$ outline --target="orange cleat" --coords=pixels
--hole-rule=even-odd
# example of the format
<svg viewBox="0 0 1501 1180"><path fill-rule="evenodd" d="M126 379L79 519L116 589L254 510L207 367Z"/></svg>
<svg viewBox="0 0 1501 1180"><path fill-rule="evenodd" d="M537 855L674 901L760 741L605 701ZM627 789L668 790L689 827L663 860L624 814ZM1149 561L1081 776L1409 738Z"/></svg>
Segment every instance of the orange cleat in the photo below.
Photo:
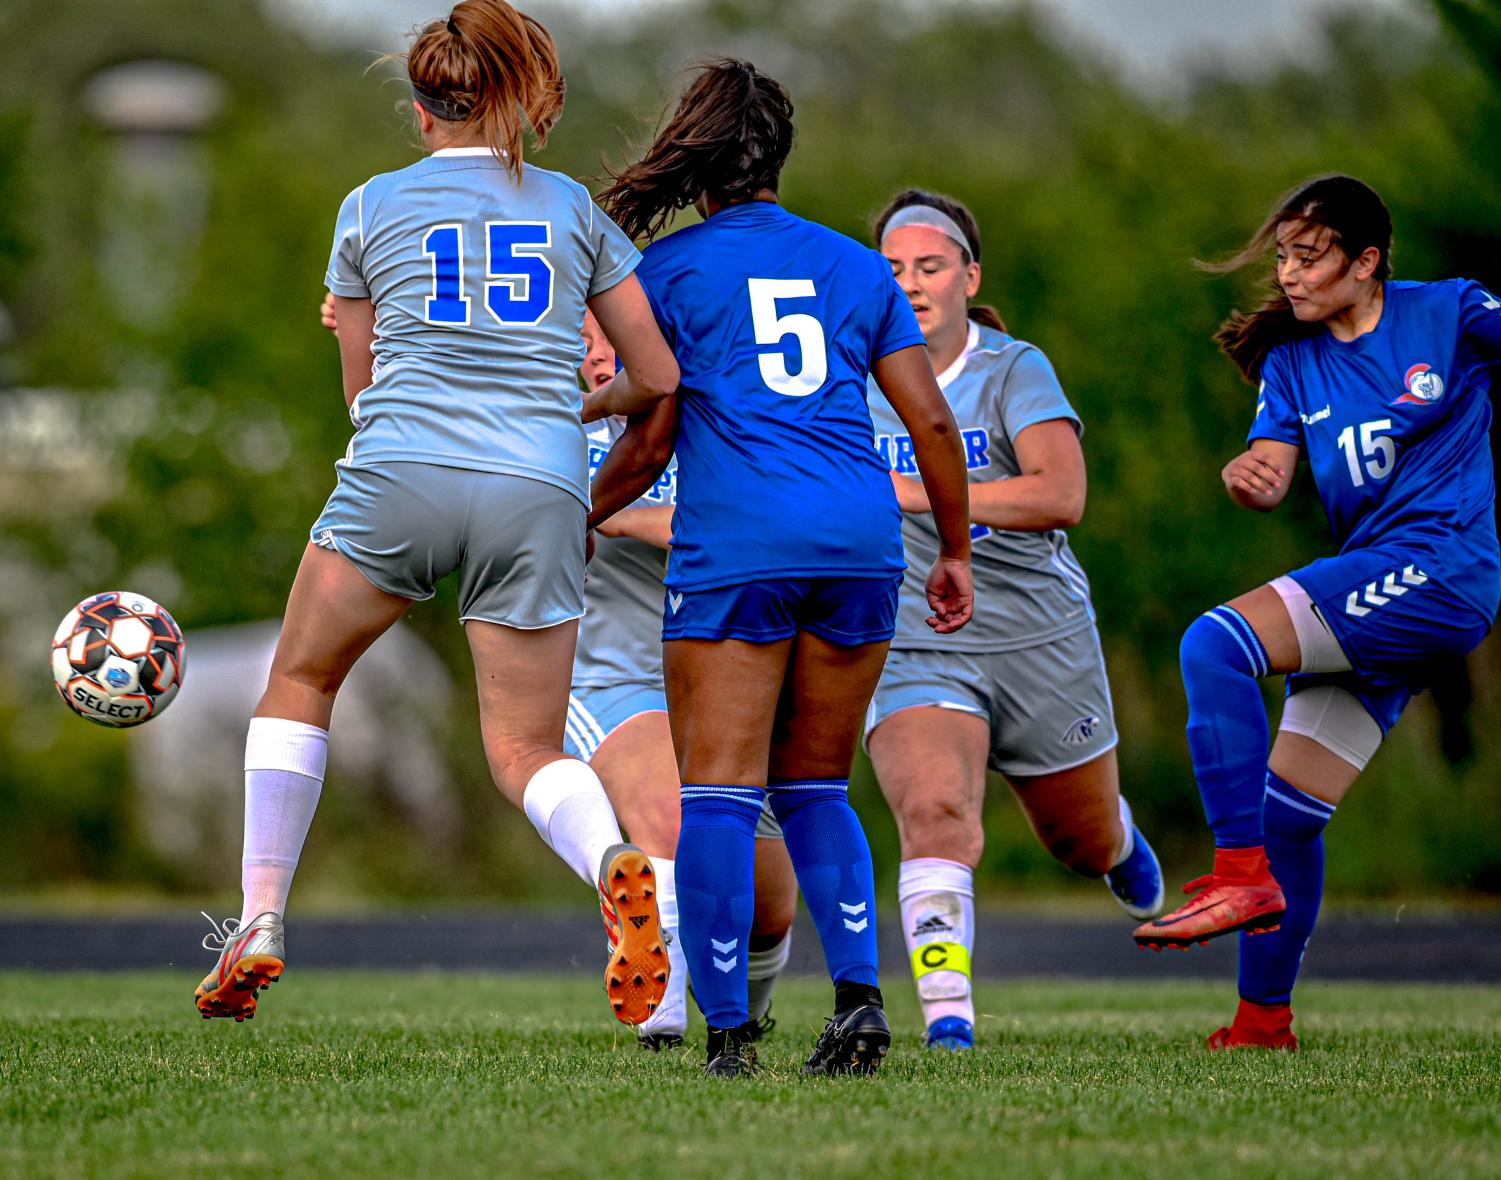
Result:
<svg viewBox="0 0 1501 1180"><path fill-rule="evenodd" d="M1299 1040L1290 1028L1294 1018L1289 1005L1261 1005L1242 998L1232 1025L1218 1029L1205 1040L1205 1047L1211 1051L1234 1049L1260 1049L1294 1051L1299 1050Z"/></svg>
<svg viewBox="0 0 1501 1180"><path fill-rule="evenodd" d="M220 951L216 966L195 990L195 1003L204 1020L223 1016L241 1022L255 1017L259 993L279 980L285 968L285 935L282 920L278 914L267 911L241 927L239 919L231 918L215 924L215 931L202 939L205 949Z"/></svg>
<svg viewBox="0 0 1501 1180"><path fill-rule="evenodd" d="M1253 934L1270 932L1279 929L1286 907L1283 891L1271 874L1263 847L1247 849L1217 849L1213 873L1189 881L1183 892L1196 895L1176 910L1137 927L1133 937L1139 946L1159 951L1166 946L1184 950L1223 935L1243 931Z"/></svg>
<svg viewBox="0 0 1501 1180"><path fill-rule="evenodd" d="M610 952L605 971L605 986L612 1010L621 1022L640 1026L660 1007L667 990L671 970L656 900L656 876L648 856L632 844L619 844L609 848L603 856L597 883Z"/></svg>

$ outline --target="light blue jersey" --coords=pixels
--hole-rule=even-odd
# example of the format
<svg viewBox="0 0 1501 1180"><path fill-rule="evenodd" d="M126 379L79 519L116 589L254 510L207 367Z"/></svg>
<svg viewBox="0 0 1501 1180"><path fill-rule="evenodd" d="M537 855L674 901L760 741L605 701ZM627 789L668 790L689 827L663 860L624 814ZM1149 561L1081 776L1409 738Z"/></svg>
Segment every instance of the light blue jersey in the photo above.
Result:
<svg viewBox="0 0 1501 1180"><path fill-rule="evenodd" d="M998 653L1058 640L1094 623L1088 582L1061 529L1027 533L972 526L972 561L976 598L984 607L961 632L938 637L924 622L931 612L925 594L925 576L940 552L936 523L931 513L903 513L902 535L907 560L893 648ZM1063 420L1082 432L1082 426L1046 357L1035 347L999 331L972 323L964 352L937 380L961 431L970 483L1007 479L1021 474L1014 441L1025 428L1048 420ZM877 450L888 467L909 478L919 478L913 445L905 428L872 379L869 398Z"/></svg>
<svg viewBox="0 0 1501 1180"><path fill-rule="evenodd" d="M585 595L587 613L581 622L572 681L574 689L608 687L626 683L662 685L662 613L663 583L667 551L631 537L608 537L596 534L595 553L587 568ZM591 479L624 429L613 417L590 426L588 456ZM676 468L675 461L632 507L663 507L675 504Z"/></svg>
<svg viewBox="0 0 1501 1180"><path fill-rule="evenodd" d="M376 176L350 194L340 209L326 283L335 295L375 302L374 379L350 408L356 430L343 463L357 468L395 460L527 476L563 488L588 504L588 468L576 373L583 356L581 332L585 300L625 280L639 263L640 254L576 181L526 164L518 181L487 148L444 149L400 171Z"/></svg>

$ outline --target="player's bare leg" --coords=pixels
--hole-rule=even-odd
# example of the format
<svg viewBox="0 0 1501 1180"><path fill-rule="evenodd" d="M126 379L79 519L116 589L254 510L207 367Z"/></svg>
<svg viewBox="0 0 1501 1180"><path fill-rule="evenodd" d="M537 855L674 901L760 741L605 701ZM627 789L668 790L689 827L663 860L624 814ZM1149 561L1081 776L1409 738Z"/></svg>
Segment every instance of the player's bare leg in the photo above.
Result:
<svg viewBox="0 0 1501 1180"><path fill-rule="evenodd" d="M295 868L319 797L326 763L327 730L336 694L358 658L409 608L410 600L380 591L342 554L308 545L293 584L267 686L251 722L246 753L245 841L242 868L243 903L240 918L217 923L202 945L220 953L213 971L196 987L195 1003L204 1017L254 1018L258 993L280 978L285 968L284 910Z"/></svg>
<svg viewBox="0 0 1501 1180"><path fill-rule="evenodd" d="M974 1010L971 965L974 941L973 872L983 852L982 810L991 732L986 719L956 710L920 705L892 713L868 737L868 747L878 781L897 822L901 849L899 896L904 933L931 1049L964 1050L974 1045Z"/></svg>
<svg viewBox="0 0 1501 1180"><path fill-rule="evenodd" d="M1079 875L1104 878L1113 895L1130 916L1139 920L1157 915L1164 903L1163 875L1157 857L1132 820L1130 810L1120 793L1117 753L1113 748L1079 766L1036 776L1006 776L1040 842L1055 858Z"/></svg>
<svg viewBox="0 0 1501 1180"><path fill-rule="evenodd" d="M791 930L795 917L798 892L794 870L783 839L758 834L755 843L755 909L749 942L748 975L749 1018L758 1040L771 1031L776 1023L769 1014L775 985L790 959Z"/></svg>
<svg viewBox="0 0 1501 1180"><path fill-rule="evenodd" d="M537 630L523 630L471 619L465 625L475 664L484 745L493 780L503 796L525 812L545 841L583 879L597 884L611 950L605 973L606 989L613 1011L624 1023L641 1024L660 1006L669 981L668 959L656 901L656 875L645 852L623 841L600 778L585 764L562 753L562 743L577 626L576 620Z"/></svg>
<svg viewBox="0 0 1501 1180"><path fill-rule="evenodd" d="M842 647L807 631L798 634L778 706L769 767L770 802L785 833L787 849L818 932L835 990L834 1011L805 1066L806 1074L874 1073L889 1049L891 1037L878 984L874 890L868 843L847 799L847 781L867 707L883 670L888 642Z"/></svg>

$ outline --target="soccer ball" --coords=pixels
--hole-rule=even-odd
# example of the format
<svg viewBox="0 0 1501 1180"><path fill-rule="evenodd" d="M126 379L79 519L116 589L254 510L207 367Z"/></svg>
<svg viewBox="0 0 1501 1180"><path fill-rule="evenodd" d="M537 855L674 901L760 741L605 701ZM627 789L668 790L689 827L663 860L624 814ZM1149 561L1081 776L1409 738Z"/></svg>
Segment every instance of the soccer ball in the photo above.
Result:
<svg viewBox="0 0 1501 1180"><path fill-rule="evenodd" d="M185 643L180 629L166 609L149 598L126 591L112 591L89 597L69 612L59 626L52 641L51 664L56 686L64 701L80 716L107 727L128 727L141 724L166 709L177 693L183 677Z"/></svg>

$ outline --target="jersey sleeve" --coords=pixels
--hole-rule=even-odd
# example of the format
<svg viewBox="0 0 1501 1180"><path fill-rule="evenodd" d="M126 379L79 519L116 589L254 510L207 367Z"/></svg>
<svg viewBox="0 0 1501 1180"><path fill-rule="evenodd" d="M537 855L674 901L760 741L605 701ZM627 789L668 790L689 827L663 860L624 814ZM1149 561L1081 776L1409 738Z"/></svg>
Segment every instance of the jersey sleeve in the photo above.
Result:
<svg viewBox="0 0 1501 1180"><path fill-rule="evenodd" d="M364 246L363 201L365 186L361 185L344 199L337 218L332 251L325 278L326 287L335 295L350 298L369 298L370 292L361 271L361 265Z"/></svg>
<svg viewBox="0 0 1501 1180"><path fill-rule="evenodd" d="M588 234L594 254L594 265L586 297L591 298L617 285L635 270L641 259L641 253L622 230L589 199L588 206L589 225Z"/></svg>
<svg viewBox="0 0 1501 1180"><path fill-rule="evenodd" d="M1022 346L1021 354L1007 371L998 392L998 417L1007 435L1013 440L1026 428L1044 421L1067 420L1082 435L1082 423L1063 390L1051 363L1040 350L1032 346Z"/></svg>
<svg viewBox="0 0 1501 1180"><path fill-rule="evenodd" d="M871 255L879 265L878 281L882 293L870 360L871 365L883 357L899 350L925 342L911 305L895 279L888 260L871 250Z"/></svg>
<svg viewBox="0 0 1501 1180"><path fill-rule="evenodd" d="M1466 280L1462 283L1460 297L1460 337L1478 359L1485 363L1494 364L1501 362L1501 301L1478 283Z"/></svg>
<svg viewBox="0 0 1501 1180"><path fill-rule="evenodd" d="M1277 349L1273 348L1264 361L1253 423L1247 437L1247 443L1262 438L1298 446L1303 444L1301 417L1294 402L1290 386Z"/></svg>

